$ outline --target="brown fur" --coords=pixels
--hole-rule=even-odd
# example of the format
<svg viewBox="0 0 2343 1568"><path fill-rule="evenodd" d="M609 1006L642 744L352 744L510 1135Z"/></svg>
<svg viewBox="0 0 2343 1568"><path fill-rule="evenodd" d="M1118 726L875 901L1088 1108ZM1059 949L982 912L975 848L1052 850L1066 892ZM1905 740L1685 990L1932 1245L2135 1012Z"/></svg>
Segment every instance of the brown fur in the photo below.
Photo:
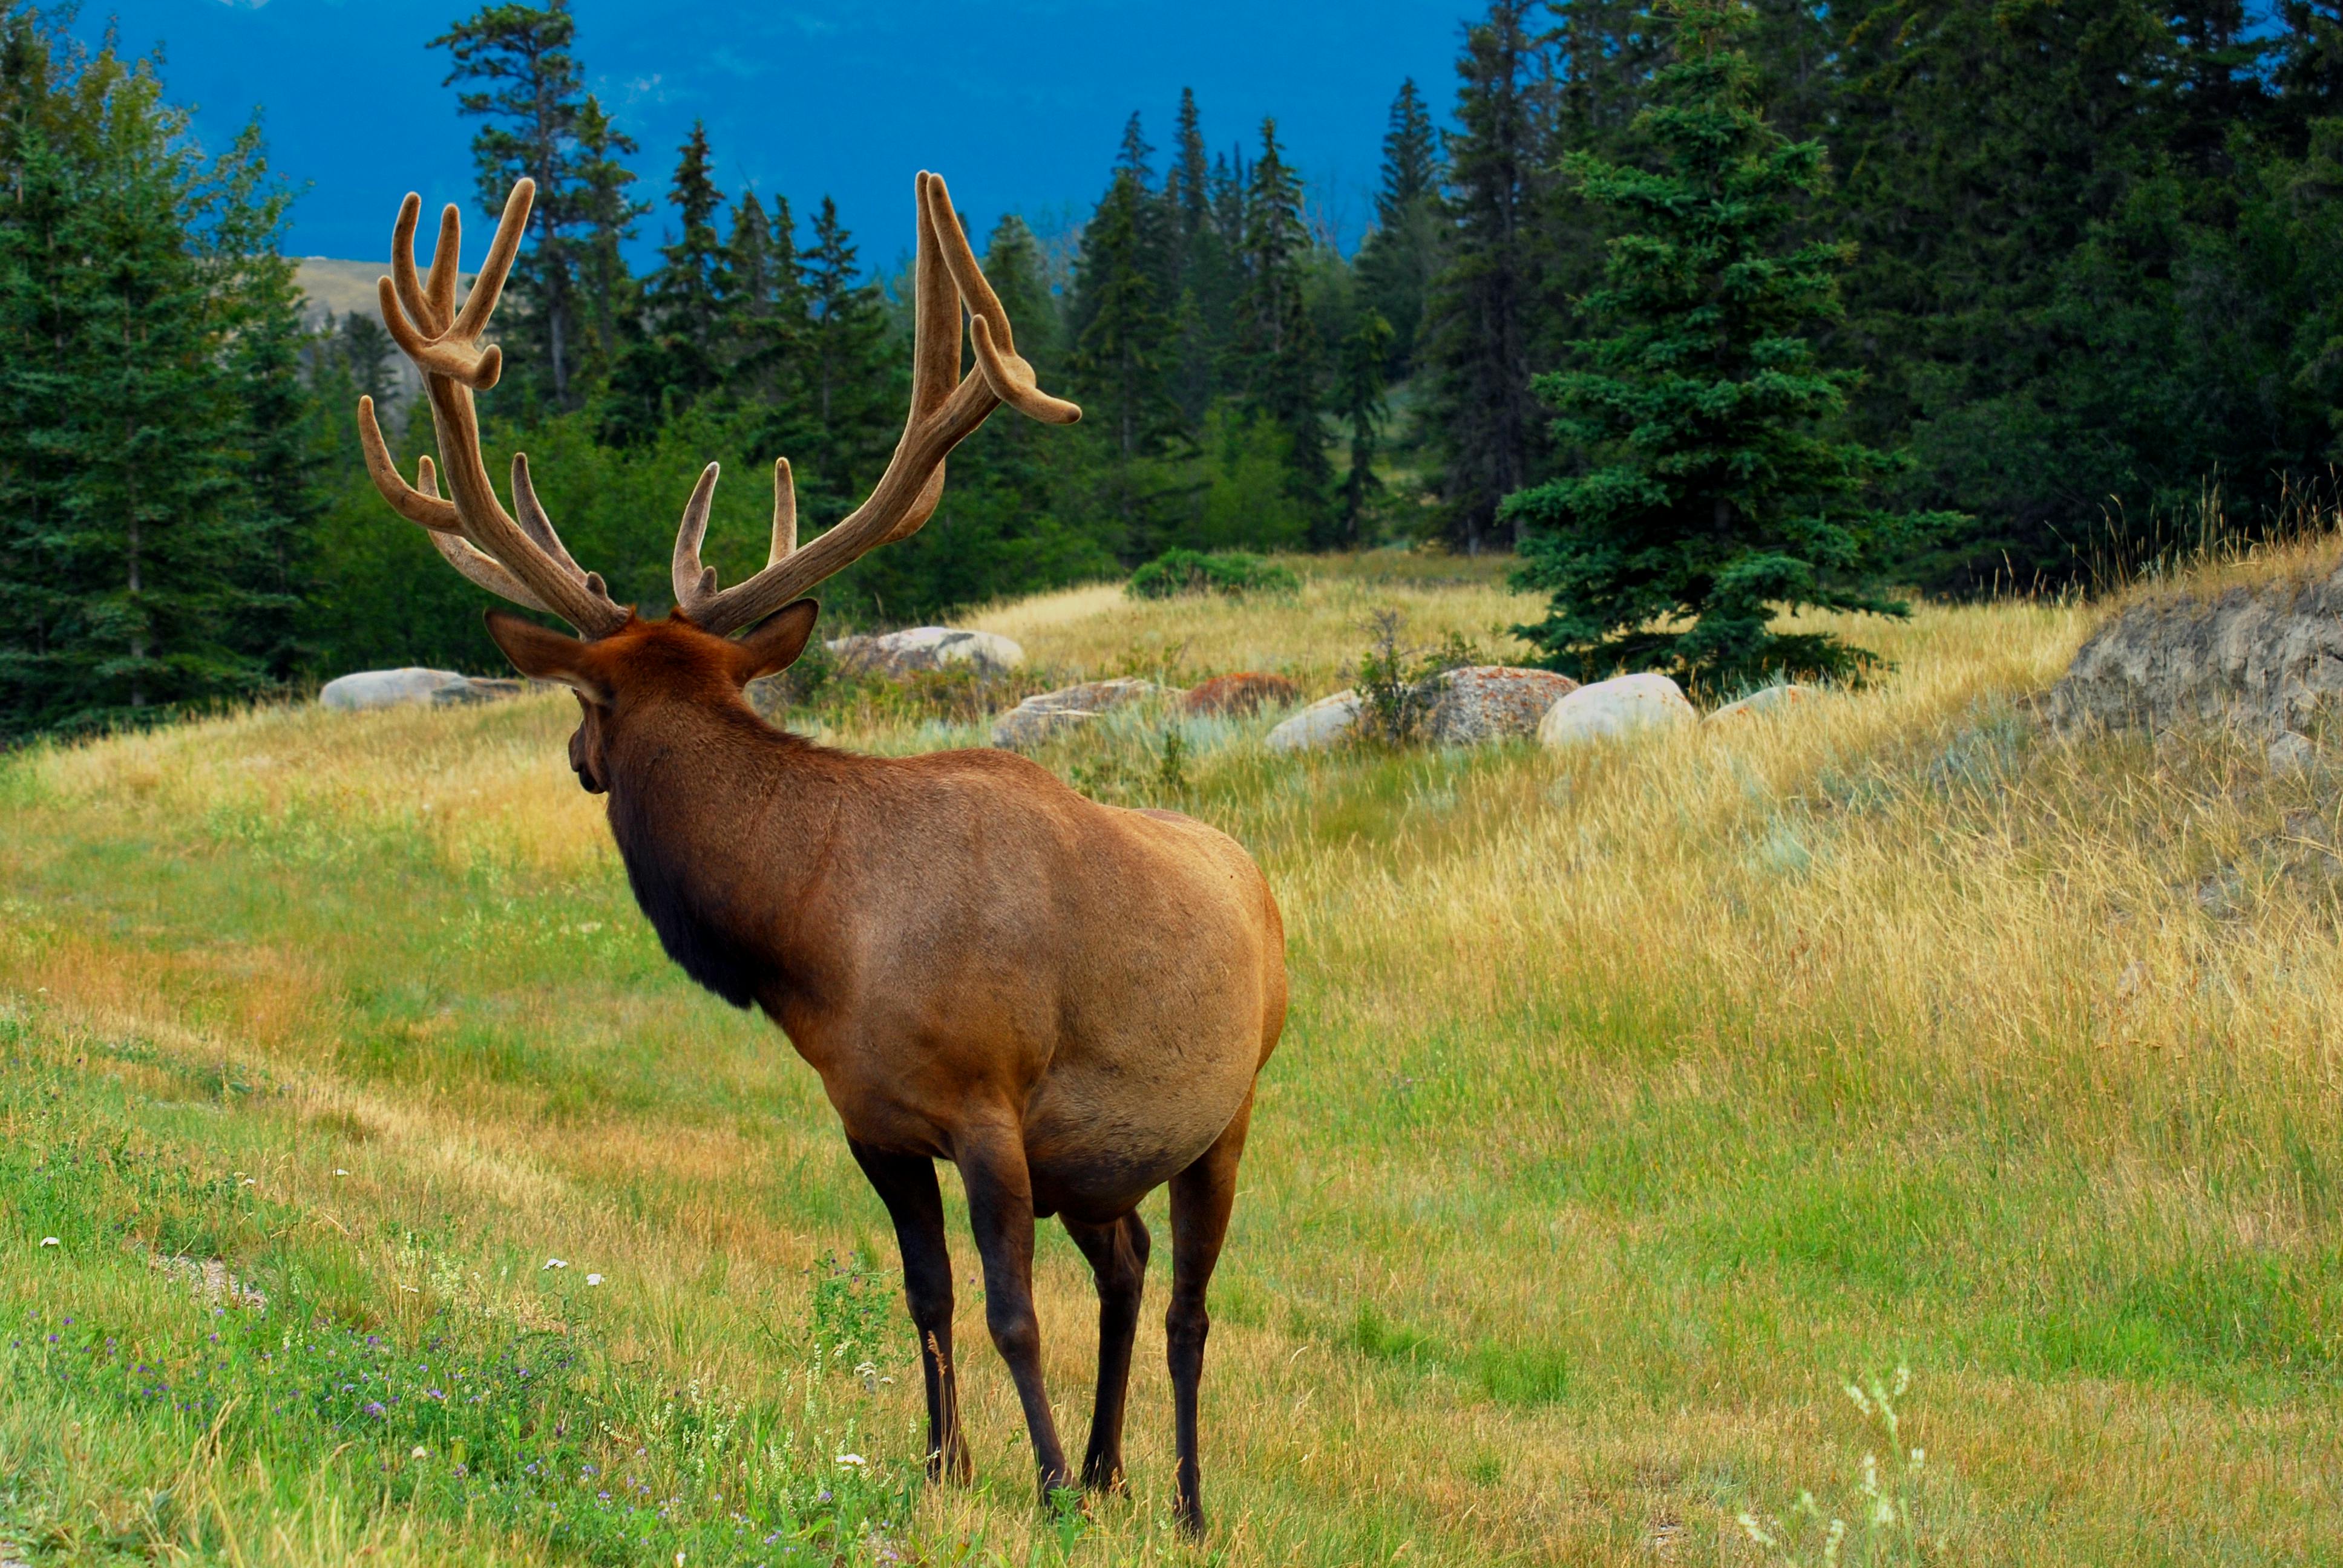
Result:
<svg viewBox="0 0 2343 1568"><path fill-rule="evenodd" d="M719 996L766 1011L818 1073L859 1155L960 1161L974 1204L989 1178L1021 1189L1028 1261L1031 1217L1061 1214L1101 1271L1102 1312L1114 1275L1139 1270L1121 1228L1147 1192L1197 1168L1226 1167L1202 1197L1216 1251L1234 1180L1234 1154L1213 1155L1231 1133L1240 1141L1255 1075L1276 1044L1287 1004L1282 922L1265 881L1240 845L1176 812L1123 810L1088 801L1030 760L991 749L883 759L826 749L768 726L739 695L746 679L789 662L812 629L814 606L800 600L739 643L708 636L680 615L587 644L493 611L490 629L524 673L572 685L585 712L570 752L585 788L609 792L611 827L639 901L677 963ZM1095 1433L1086 1481L1112 1484L1121 1453ZM955 1411L936 1409L933 1434L938 1464L959 1449ZM1045 1487L1065 1481L1053 1432L1035 1431ZM1202 1280L1184 1329L1202 1364ZM1119 1430L1121 1388L1101 1392ZM1031 1335L1015 1322L1003 1352ZM1008 1292L1030 1303L1030 1276Z"/></svg>

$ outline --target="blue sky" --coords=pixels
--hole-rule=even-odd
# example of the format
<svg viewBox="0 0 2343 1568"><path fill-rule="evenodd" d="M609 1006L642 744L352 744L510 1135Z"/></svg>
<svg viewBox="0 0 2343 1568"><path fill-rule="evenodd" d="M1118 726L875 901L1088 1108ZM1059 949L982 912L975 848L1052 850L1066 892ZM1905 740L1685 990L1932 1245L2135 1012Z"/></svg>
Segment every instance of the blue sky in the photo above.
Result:
<svg viewBox="0 0 2343 1568"><path fill-rule="evenodd" d="M606 106L644 148L634 165L651 197L662 199L677 147L695 116L708 121L723 190L787 194L803 221L824 192L834 195L869 266L889 267L911 242L911 174L921 166L941 171L980 235L1004 210L1022 211L1042 226L1084 214L1101 188L1129 113L1141 111L1151 141L1167 145L1181 87L1193 85L1213 148L1256 139L1261 117L1272 114L1320 209L1349 245L1367 220L1389 100L1412 74L1443 116L1453 98L1453 59L1472 0L996 0L981 7L915 0L803 5L575 0L579 56ZM196 106L198 134L216 146L260 107L277 167L300 190L287 247L292 253L382 259L398 198L408 189L471 206L468 122L457 117L443 53L425 44L478 0L87 0L77 31L95 38L111 19L131 52L163 45L171 98ZM659 239L660 213L644 221L644 252Z"/></svg>

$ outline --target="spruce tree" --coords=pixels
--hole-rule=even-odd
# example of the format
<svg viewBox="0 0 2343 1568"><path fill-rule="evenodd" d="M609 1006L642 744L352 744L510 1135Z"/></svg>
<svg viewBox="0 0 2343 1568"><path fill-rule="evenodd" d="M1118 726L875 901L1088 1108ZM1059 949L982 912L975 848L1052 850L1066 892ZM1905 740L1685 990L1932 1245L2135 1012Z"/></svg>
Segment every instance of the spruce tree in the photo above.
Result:
<svg viewBox="0 0 2343 1568"><path fill-rule="evenodd" d="M1429 289L1443 260L1446 223L1440 210L1441 167L1436 136L1423 99L1412 78L1404 81L1391 108L1380 187L1376 198L1377 223L1361 248L1356 265L1363 297L1391 327L1386 374L1403 377L1410 371Z"/></svg>
<svg viewBox="0 0 2343 1568"><path fill-rule="evenodd" d="M1335 410L1351 430L1350 463L1343 484L1336 542L1353 548L1365 541L1365 514L1373 496L1383 487L1373 468L1387 409L1385 395L1385 370L1395 332L1379 312L1366 309L1340 346L1335 385Z"/></svg>
<svg viewBox="0 0 2343 1568"><path fill-rule="evenodd" d="M1546 618L1520 630L1555 665L1586 676L1658 667L1719 693L1777 675L1832 676L1859 672L1873 658L1823 633L1780 633L1770 623L1783 612L1815 608L1900 616L1907 609L1881 586L1882 553L1914 524L1866 504L1863 493L1892 466L1884 455L1824 434L1857 377L1819 367L1804 330L1839 311L1835 274L1850 254L1841 243L1791 241L1799 203L1825 183L1821 144L1789 142L1766 124L1755 100L1755 68L1736 45L1750 19L1743 0L1682 0L1674 63L1661 73L1639 126L1663 161L1657 169L1574 154L1565 169L1592 202L1615 214L1625 232L1612 244L1604 288L1585 305L1601 335L1577 344L1580 367L1537 377L1536 389L1561 412L1554 436L1584 455L1583 470L1512 497L1503 511L1530 528L1516 584L1552 596Z"/></svg>
<svg viewBox="0 0 2343 1568"><path fill-rule="evenodd" d="M799 263L808 314L800 396L779 413L794 437L764 441L758 449L790 456L798 467L801 512L816 518L841 518L878 477L901 424L908 378L899 356L890 353L890 326L879 287L860 276L856 247L830 197L824 196L813 224L813 245Z"/></svg>
<svg viewBox="0 0 2343 1568"><path fill-rule="evenodd" d="M1194 435L1222 383L1220 371L1232 338L1236 289L1231 246L1232 236L1215 205L1215 181L1192 89L1183 88L1177 122L1174 160L1166 178L1162 199L1172 221L1172 275L1162 297L1170 313L1172 341L1168 351L1168 380L1186 433Z"/></svg>
<svg viewBox="0 0 2343 1568"><path fill-rule="evenodd" d="M1495 0L1486 20L1469 29L1459 66L1458 133L1448 140L1452 256L1429 304L1420 355L1435 373L1425 424L1440 466L1436 481L1451 539L1468 553L1478 553L1497 529L1499 503L1532 480L1537 419L1529 387L1531 342L1537 330L1545 280L1534 227L1547 180L1550 106L1544 84L1540 45L1527 26L1533 0Z"/></svg>
<svg viewBox="0 0 2343 1568"><path fill-rule="evenodd" d="M620 161L639 152L638 145L612 124L594 95L588 93L578 114L574 167L579 236L577 241L576 276L586 342L577 356L577 377L588 394L607 381L637 337L639 287L624 258L622 246L634 238L636 221L650 210L650 205L631 196L636 176Z"/></svg>
<svg viewBox="0 0 2343 1568"><path fill-rule="evenodd" d="M1127 165L1121 166L1084 232L1078 272L1080 332L1071 367L1091 423L1106 433L1117 460L1124 462L1159 451L1178 417L1167 389L1165 354L1171 326L1159 299L1158 271L1149 247L1148 212L1152 201L1138 173Z"/></svg>
<svg viewBox="0 0 2343 1568"><path fill-rule="evenodd" d="M680 229L674 240L660 248L664 265L649 278L646 292L661 387L680 407L716 387L722 368L720 338L726 315L721 296L727 258L715 225L724 199L714 183L704 124L697 121L679 153L679 162L669 190Z"/></svg>
<svg viewBox="0 0 2343 1568"><path fill-rule="evenodd" d="M108 47L86 56L39 17L9 16L0 57L0 586L12 609L0 629L0 728L11 733L147 721L184 703L255 691L291 653L282 616L282 584L307 516L301 463L280 451L287 377L298 356L281 262L254 251L281 209L252 132L207 165L192 149L185 114L166 106L151 65L126 65Z"/></svg>
<svg viewBox="0 0 2343 1568"><path fill-rule="evenodd" d="M1313 532L1324 522L1332 473L1321 414L1323 349L1304 294L1305 269L1312 242L1302 214L1301 180L1285 161L1273 118L1263 120L1261 156L1253 164L1243 203L1245 224L1240 256L1244 282L1236 307L1238 325L1232 356L1247 414L1275 426L1286 444L1286 491L1313 520Z"/></svg>

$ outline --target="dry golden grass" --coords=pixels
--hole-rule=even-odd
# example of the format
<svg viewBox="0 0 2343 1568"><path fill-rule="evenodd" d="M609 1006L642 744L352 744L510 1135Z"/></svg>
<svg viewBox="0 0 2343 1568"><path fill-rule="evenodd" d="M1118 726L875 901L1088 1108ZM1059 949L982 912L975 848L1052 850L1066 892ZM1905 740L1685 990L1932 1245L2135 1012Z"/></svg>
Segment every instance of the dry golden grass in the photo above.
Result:
<svg viewBox="0 0 2343 1568"><path fill-rule="evenodd" d="M1908 1361L1929 1478L1918 1499L1932 1562L2303 1562L2343 1557L2336 1367L2343 1363L2342 828L2332 771L2268 778L2250 746L2048 734L2029 708L2088 629L2075 606L1924 607L1909 624L1848 628L1896 665L1875 687L1742 723L1583 751L1266 754L1258 722L1197 726L1183 779L1157 768L1166 716L1135 714L1049 755L1101 794L1180 805L1235 832L1270 871L1292 934L1293 1022L1266 1075L1206 1373L1208 1552L1167 1529L1170 1423L1160 1324L1143 1323L1130 1433L1134 1490L1068 1534L1032 1511L1013 1392L962 1301L976 1489L928 1492L872 1545L935 1561L1213 1563L1748 1562L1733 1515L1846 1496L1865 1438L1835 1393L1845 1377ZM640 927L593 801L568 779L566 697L359 718L276 710L20 758L0 775L0 983L28 1076L196 1167L248 1171L298 1225L269 1257L309 1258L337 1309L417 1334L457 1309L563 1330L649 1387L696 1383L776 1409L813 1396L788 1354L820 1258L890 1244L812 1080L774 1030L691 990ZM1420 641L1455 628L1488 646L1526 609L1481 569L1446 587L1321 575L1294 604L1134 603L1093 588L997 608L976 619L1066 670L1268 668L1331 689L1371 608L1402 607ZM230 1447L195 1467L246 1561L546 1559L548 1549L332 1478L254 1482ZM131 1419L72 1410L32 1391L0 1398L0 1463L48 1510L95 1520L189 1462ZM1094 1306L1081 1260L1053 1235L1038 1262L1049 1374L1069 1433L1083 1430ZM846 1379L819 1409L898 1473L916 1459L920 1411L910 1379L864 1391ZM155 1313L156 1276L95 1271L76 1284L104 1312ZM57 1262L8 1236L0 1302L26 1312L55 1292L24 1271ZM114 1436L71 1483L45 1426L67 1415ZM0 1139L63 1136L30 1088L9 1103ZM536 1271L554 1252L610 1277L588 1297Z"/></svg>

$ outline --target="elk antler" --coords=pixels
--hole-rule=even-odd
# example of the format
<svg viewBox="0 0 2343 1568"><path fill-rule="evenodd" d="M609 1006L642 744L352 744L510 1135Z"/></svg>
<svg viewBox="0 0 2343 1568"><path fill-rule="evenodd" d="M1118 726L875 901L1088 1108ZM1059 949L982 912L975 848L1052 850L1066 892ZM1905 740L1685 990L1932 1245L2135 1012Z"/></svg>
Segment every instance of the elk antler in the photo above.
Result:
<svg viewBox="0 0 2343 1568"><path fill-rule="evenodd" d="M776 461L773 528L768 566L742 582L719 593L715 569L702 566L699 554L719 467L712 463L703 471L683 515L673 554L672 582L679 608L701 628L720 636L758 621L880 545L907 537L926 523L942 494L945 456L1004 403L1041 422L1068 425L1081 418L1079 407L1040 391L1031 366L1014 352L1011 323L975 259L940 176L923 171L917 176L918 237L913 384L906 427L887 468L863 504L817 539L798 548L793 485L787 459ZM977 366L964 377L960 376L962 306L968 312Z"/></svg>
<svg viewBox="0 0 2343 1568"><path fill-rule="evenodd" d="M407 486L387 450L369 397L360 397L357 418L368 471L378 491L397 512L427 529L439 552L468 579L514 602L558 615L589 638L605 637L625 624L633 611L612 601L599 575L582 570L566 550L533 492L525 456L514 457L510 482L520 520L507 513L492 487L481 453L474 393L496 385L503 358L499 347L477 347L521 244L534 194L534 182L524 177L512 189L485 262L459 311L456 305L461 217L453 204L444 210L429 274L418 278L413 249L421 198L410 193L402 204L394 235L393 274L377 281L385 327L422 375L451 496L441 499L430 457L422 458L417 486Z"/></svg>

